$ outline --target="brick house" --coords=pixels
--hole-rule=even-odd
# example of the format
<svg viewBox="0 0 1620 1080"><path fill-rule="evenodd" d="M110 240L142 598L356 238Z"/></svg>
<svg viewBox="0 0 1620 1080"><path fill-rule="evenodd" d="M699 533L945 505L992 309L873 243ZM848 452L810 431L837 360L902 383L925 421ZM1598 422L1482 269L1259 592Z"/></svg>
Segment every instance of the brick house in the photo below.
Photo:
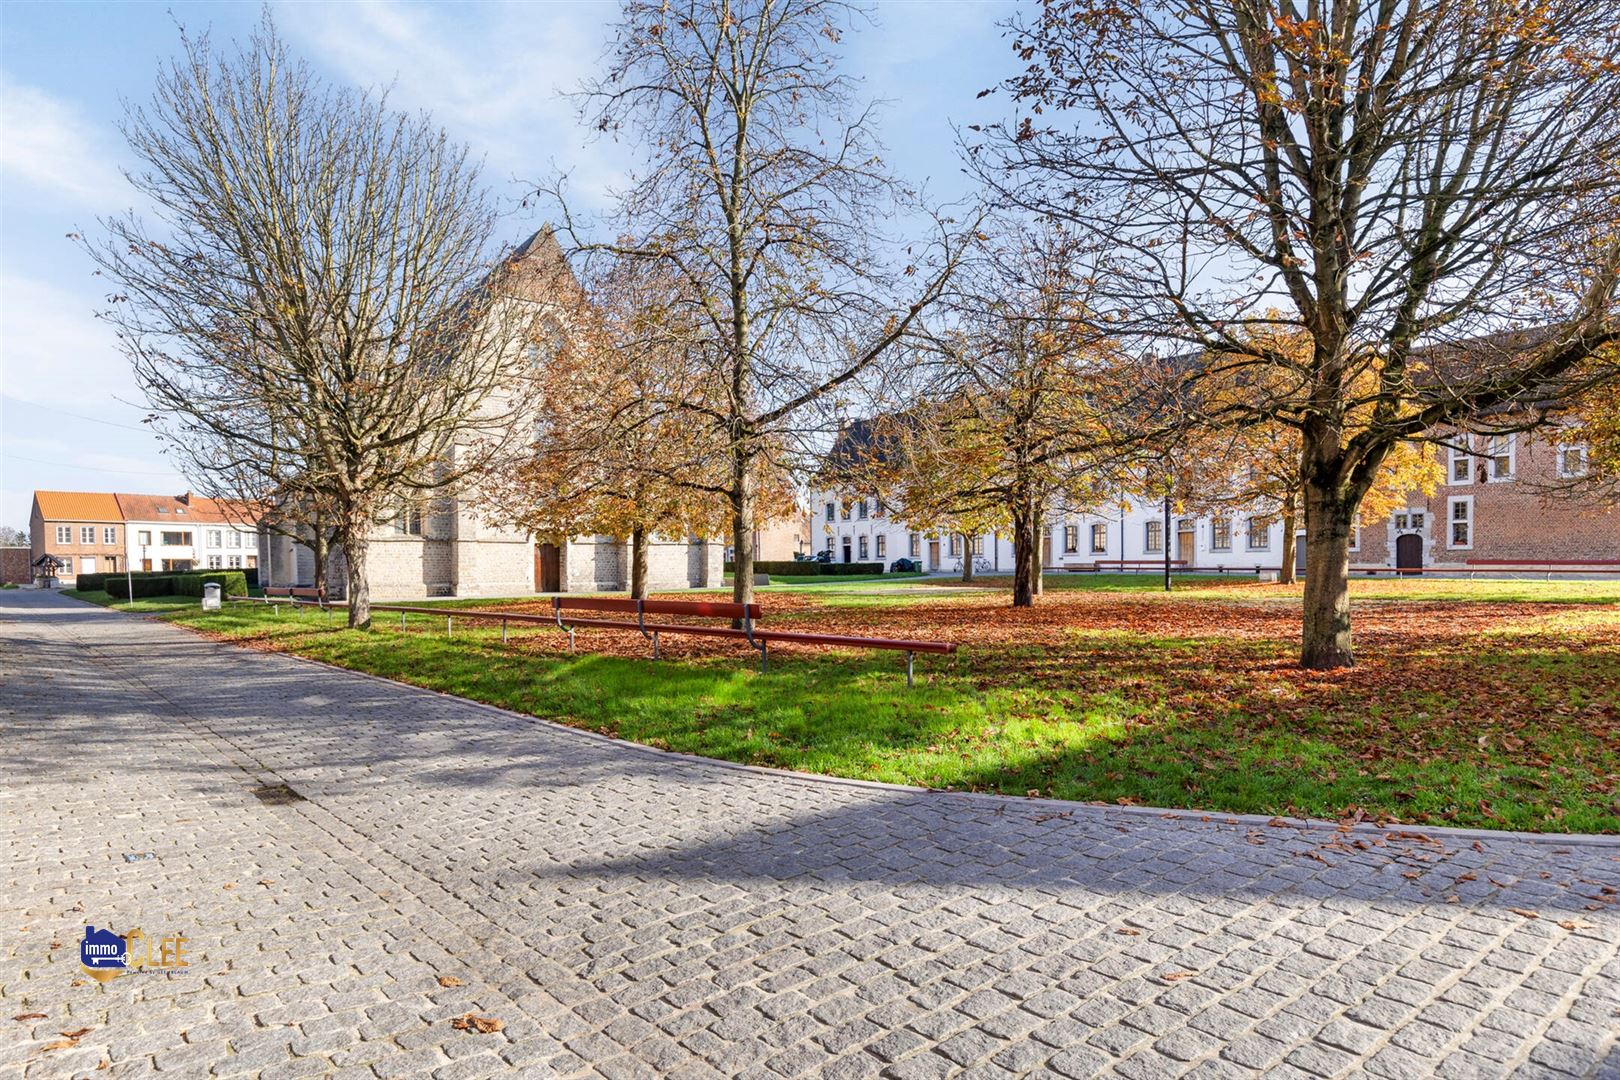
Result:
<svg viewBox="0 0 1620 1080"><path fill-rule="evenodd" d="M61 564L57 579L69 587L78 573L114 572L126 569L126 530L124 518L115 495L110 493L35 491L30 515L31 565L37 564L47 554L57 557Z"/></svg>
<svg viewBox="0 0 1620 1080"><path fill-rule="evenodd" d="M1461 435L1452 440L1459 445L1434 448L1445 470L1445 480L1430 497L1415 491L1405 507L1381 521L1363 523L1358 531L1355 564L1362 567L1418 568L1479 573L1537 566L1576 572L1582 569L1609 570L1620 568L1620 509L1596 501L1547 496L1547 488L1584 470L1584 447L1560 441L1556 428L1498 436Z"/></svg>
<svg viewBox="0 0 1620 1080"><path fill-rule="evenodd" d="M187 493L176 496L139 494L35 491L31 519L31 565L49 553L63 564L56 579L70 588L79 573L114 573L126 570L169 570L251 568L258 566L260 551L258 530L248 509Z"/></svg>

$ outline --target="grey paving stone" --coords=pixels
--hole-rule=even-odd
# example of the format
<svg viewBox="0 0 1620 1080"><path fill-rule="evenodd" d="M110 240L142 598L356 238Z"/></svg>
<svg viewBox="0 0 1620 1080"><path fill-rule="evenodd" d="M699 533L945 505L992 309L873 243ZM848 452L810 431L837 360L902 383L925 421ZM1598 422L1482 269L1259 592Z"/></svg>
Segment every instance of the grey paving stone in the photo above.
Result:
<svg viewBox="0 0 1620 1080"><path fill-rule="evenodd" d="M205 640L173 627L26 591L0 592L0 859L7 868L0 918L16 941L0 954L0 1009L49 1017L0 1051L0 1075L95 1071L104 1047L114 1074L359 1075L726 1078L1075 1076L1498 1077L1522 1064L1531 1075L1613 1078L1620 1069L1613 1015L1620 1006L1620 913L1590 898L1620 883L1615 849L1494 839L1435 845L1390 831L1362 848L1307 858L1336 834L1081 807L1043 822L1041 805L829 783L639 750L443 696ZM196 962L193 974L77 986L75 943L87 924L187 933ZM504 1021L500 1035L462 1034L449 1022L469 1011ZM62 1030L97 1029L72 1053L33 1050ZM285 783L303 799L267 804L253 789Z"/></svg>

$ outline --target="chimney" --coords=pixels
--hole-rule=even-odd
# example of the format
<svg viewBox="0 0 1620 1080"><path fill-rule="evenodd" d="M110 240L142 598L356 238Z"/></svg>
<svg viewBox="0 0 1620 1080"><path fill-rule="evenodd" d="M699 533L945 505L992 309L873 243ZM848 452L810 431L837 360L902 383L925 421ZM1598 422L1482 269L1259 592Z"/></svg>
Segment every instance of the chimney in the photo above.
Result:
<svg viewBox="0 0 1620 1080"><path fill-rule="evenodd" d="M190 506L192 497L192 492L188 490L178 497L178 501Z"/></svg>

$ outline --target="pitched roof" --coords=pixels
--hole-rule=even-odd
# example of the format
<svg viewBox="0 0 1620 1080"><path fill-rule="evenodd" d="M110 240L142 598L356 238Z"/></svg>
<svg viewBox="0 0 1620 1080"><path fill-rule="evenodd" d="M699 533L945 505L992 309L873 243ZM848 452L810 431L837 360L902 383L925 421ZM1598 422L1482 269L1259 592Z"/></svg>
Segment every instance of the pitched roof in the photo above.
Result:
<svg viewBox="0 0 1620 1080"><path fill-rule="evenodd" d="M110 493L47 491L36 490L33 495L44 521L93 521L120 522L125 520L120 510L116 497Z"/></svg>
<svg viewBox="0 0 1620 1080"><path fill-rule="evenodd" d="M115 497L123 515L122 520L149 522L164 522L177 520L185 522L211 524L251 524L256 518L248 505L196 496L188 492L180 496L152 495L118 493Z"/></svg>

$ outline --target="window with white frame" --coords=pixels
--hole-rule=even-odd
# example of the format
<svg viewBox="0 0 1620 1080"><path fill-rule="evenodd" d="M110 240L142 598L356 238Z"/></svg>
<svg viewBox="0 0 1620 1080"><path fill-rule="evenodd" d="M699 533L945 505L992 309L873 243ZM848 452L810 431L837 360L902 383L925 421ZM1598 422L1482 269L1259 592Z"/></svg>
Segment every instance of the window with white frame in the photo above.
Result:
<svg viewBox="0 0 1620 1080"><path fill-rule="evenodd" d="M161 535L161 543L166 546L191 546L193 537L191 531L164 531Z"/></svg>
<svg viewBox="0 0 1620 1080"><path fill-rule="evenodd" d="M240 555L229 555L227 562L228 568L235 569L240 569L242 564L242 560Z"/></svg>
<svg viewBox="0 0 1620 1080"><path fill-rule="evenodd" d="M1471 457L1466 448L1468 444L1467 436L1459 435L1457 438L1459 445L1450 447L1449 479L1451 484L1465 484L1472 483Z"/></svg>
<svg viewBox="0 0 1620 1080"><path fill-rule="evenodd" d="M851 516L851 503L847 500L842 500L840 504L840 518L843 520L850 520Z"/></svg>
<svg viewBox="0 0 1620 1080"><path fill-rule="evenodd" d="M152 533L148 530L140 530L138 533L138 544L145 546L149 546L152 541Z"/></svg>
<svg viewBox="0 0 1620 1080"><path fill-rule="evenodd" d="M1211 521L1211 551L1230 551L1232 546L1232 523L1229 518L1217 517Z"/></svg>
<svg viewBox="0 0 1620 1080"><path fill-rule="evenodd" d="M91 545L95 544L96 529L95 526L81 526L80 531L80 542L85 545Z"/></svg>
<svg viewBox="0 0 1620 1080"><path fill-rule="evenodd" d="M874 504L873 515L880 518L886 516L886 508L881 498L874 497L873 504Z"/></svg>
<svg viewBox="0 0 1620 1080"><path fill-rule="evenodd" d="M1359 540L1361 528L1359 522L1353 525L1349 543L1349 550L1354 552L1359 550ZM1300 533L1297 538L1296 543L1302 548L1305 543L1305 534Z"/></svg>
<svg viewBox="0 0 1620 1080"><path fill-rule="evenodd" d="M60 556L62 565L60 571L63 576L72 576L74 572L73 556Z"/></svg>
<svg viewBox="0 0 1620 1080"><path fill-rule="evenodd" d="M1486 453L1489 467L1488 478L1489 482L1504 482L1512 480L1515 474L1515 459L1516 453L1515 438L1513 434L1491 436L1487 442Z"/></svg>
<svg viewBox="0 0 1620 1080"><path fill-rule="evenodd" d="M1586 474L1588 466L1586 445L1582 443L1558 444L1556 451L1556 470L1558 478L1567 479L1579 478Z"/></svg>
<svg viewBox="0 0 1620 1080"><path fill-rule="evenodd" d="M953 534L949 537L948 544L948 554L952 556L960 556L962 551L961 544L961 538L959 534Z"/></svg>
<svg viewBox="0 0 1620 1080"><path fill-rule="evenodd" d="M1063 527L1063 549L1066 554L1078 553L1078 547L1079 527L1074 525L1068 525Z"/></svg>
<svg viewBox="0 0 1620 1080"><path fill-rule="evenodd" d="M826 538L825 550L829 552L833 552L835 548L836 537L830 534Z"/></svg>
<svg viewBox="0 0 1620 1080"><path fill-rule="evenodd" d="M1151 520L1145 523L1144 545L1146 552L1157 553L1164 551L1164 523L1159 520Z"/></svg>
<svg viewBox="0 0 1620 1080"><path fill-rule="evenodd" d="M222 530L215 529L206 530L206 543L209 548L218 549L224 547Z"/></svg>
<svg viewBox="0 0 1620 1080"><path fill-rule="evenodd" d="M1247 524L1246 545L1249 551L1270 550L1270 519L1263 517L1250 517Z"/></svg>
<svg viewBox="0 0 1620 1080"><path fill-rule="evenodd" d="M230 534L230 547L235 548L240 548L248 546L252 546L249 542L249 537L241 532L233 530Z"/></svg>
<svg viewBox="0 0 1620 1080"><path fill-rule="evenodd" d="M876 535L875 540L875 556L880 559L886 558L886 534L881 533Z"/></svg>
<svg viewBox="0 0 1620 1080"><path fill-rule="evenodd" d="M1092 553L1107 553L1108 528L1106 523L1093 523L1091 527L1090 547Z"/></svg>
<svg viewBox="0 0 1620 1080"><path fill-rule="evenodd" d="M103 542L108 545L115 545L117 542L117 528L108 526L103 528Z"/></svg>
<svg viewBox="0 0 1620 1080"><path fill-rule="evenodd" d="M919 534L912 532L909 536L908 547L909 557L916 558L920 556L921 544L921 540Z"/></svg>
<svg viewBox="0 0 1620 1080"><path fill-rule="evenodd" d="M868 504L867 499L863 498L857 501L857 519L864 520L868 518Z"/></svg>
<svg viewBox="0 0 1620 1080"><path fill-rule="evenodd" d="M207 556L207 564L209 569L220 569L222 566L222 556L215 554L211 554Z"/></svg>
<svg viewBox="0 0 1620 1080"><path fill-rule="evenodd" d="M975 536L972 541L972 552L974 556L983 556L985 548L985 538L982 536Z"/></svg>
<svg viewBox="0 0 1620 1080"><path fill-rule="evenodd" d="M869 544L867 535L863 535L858 538L858 558L864 562L869 556Z"/></svg>
<svg viewBox="0 0 1620 1080"><path fill-rule="evenodd" d="M825 504L825 520L828 522L834 522L836 519L836 504L830 501Z"/></svg>
<svg viewBox="0 0 1620 1080"><path fill-rule="evenodd" d="M1404 513L1398 513L1393 516L1393 526L1396 531L1402 531L1408 529L1409 525L1408 515Z"/></svg>
<svg viewBox="0 0 1620 1080"><path fill-rule="evenodd" d="M57 544L69 544L72 540L72 530L71 526L57 526L55 530L55 536Z"/></svg>
<svg viewBox="0 0 1620 1080"><path fill-rule="evenodd" d="M1453 497L1448 502L1448 547L1455 549L1467 549L1472 547L1473 534L1472 529L1472 497Z"/></svg>
<svg viewBox="0 0 1620 1080"><path fill-rule="evenodd" d="M1410 513L1410 524L1412 529L1419 530L1423 529L1425 524L1426 516L1425 512L1418 511Z"/></svg>

